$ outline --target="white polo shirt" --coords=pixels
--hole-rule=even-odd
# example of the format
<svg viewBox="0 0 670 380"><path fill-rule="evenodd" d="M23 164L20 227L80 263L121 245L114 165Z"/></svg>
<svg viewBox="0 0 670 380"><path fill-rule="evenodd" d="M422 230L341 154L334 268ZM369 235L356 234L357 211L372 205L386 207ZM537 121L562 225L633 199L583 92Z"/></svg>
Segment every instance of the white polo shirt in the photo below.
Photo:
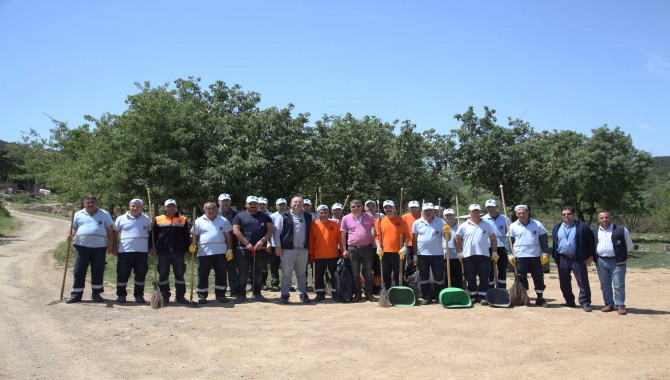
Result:
<svg viewBox="0 0 670 380"><path fill-rule="evenodd" d="M134 252L148 252L148 242L149 232L151 229L151 220L145 214L141 214L136 218L131 215L129 211L125 214L117 218L114 224L114 230L119 232L119 253Z"/></svg>
<svg viewBox="0 0 670 380"><path fill-rule="evenodd" d="M413 222L412 233L417 237L418 255L444 256L443 242L444 236L443 227L445 223L442 219L435 217L430 223L422 217Z"/></svg>
<svg viewBox="0 0 670 380"><path fill-rule="evenodd" d="M109 213L105 210L99 209L93 215L89 215L85 209L82 209L75 214L73 222L73 226L76 230L76 235L74 239L74 244L85 247L94 248L102 248L107 246L107 232L106 227L115 225Z"/></svg>
<svg viewBox="0 0 670 380"><path fill-rule="evenodd" d="M475 224L468 220L460 225L456 234L461 237L462 245L462 253L464 257L468 257L478 255L489 257L490 237L494 232L490 224L481 219L480 224Z"/></svg>
<svg viewBox="0 0 670 380"><path fill-rule="evenodd" d="M225 254L228 248L226 242L225 233L233 231L230 223L224 218L221 215L217 214L214 220L210 220L206 214L196 219L193 231L194 235L199 235L198 244L198 256L207 256L221 254Z"/></svg>
<svg viewBox="0 0 670 380"><path fill-rule="evenodd" d="M548 232L544 226L539 222L531 218L530 217L528 225L524 225L518 220L510 225L510 235L514 240L513 248L516 257L540 257L542 253L538 236L547 234Z"/></svg>

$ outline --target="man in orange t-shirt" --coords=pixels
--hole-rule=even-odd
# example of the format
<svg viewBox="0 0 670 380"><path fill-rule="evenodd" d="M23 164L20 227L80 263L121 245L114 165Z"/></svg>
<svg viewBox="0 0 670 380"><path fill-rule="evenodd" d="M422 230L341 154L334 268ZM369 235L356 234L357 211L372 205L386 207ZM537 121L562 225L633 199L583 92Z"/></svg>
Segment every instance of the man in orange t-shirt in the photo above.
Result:
<svg viewBox="0 0 670 380"><path fill-rule="evenodd" d="M315 292L316 292L315 303L325 299L325 285L324 276L327 269L330 274L333 300L337 298L336 290L335 275L338 260L340 256L339 242L340 240L340 228L337 222L329 219L329 213L328 206L320 204L317 208L317 214L319 219L312 223L310 234L310 262L314 262Z"/></svg>
<svg viewBox="0 0 670 380"><path fill-rule="evenodd" d="M401 216L405 223L410 233L410 240L409 244L407 248L407 263L413 262L415 252L413 246L413 237L411 233L412 227L415 221L421 218L420 205L418 201L413 200L409 202L408 206L409 212Z"/></svg>
<svg viewBox="0 0 670 380"><path fill-rule="evenodd" d="M406 223L402 217L397 216L395 204L392 200L386 200L383 204L383 208L385 216L381 216L375 223L375 240L377 247L377 254L381 261L383 282L387 289L395 284L400 286L399 277L399 272L401 260L404 260L408 245L410 241L410 231Z"/></svg>

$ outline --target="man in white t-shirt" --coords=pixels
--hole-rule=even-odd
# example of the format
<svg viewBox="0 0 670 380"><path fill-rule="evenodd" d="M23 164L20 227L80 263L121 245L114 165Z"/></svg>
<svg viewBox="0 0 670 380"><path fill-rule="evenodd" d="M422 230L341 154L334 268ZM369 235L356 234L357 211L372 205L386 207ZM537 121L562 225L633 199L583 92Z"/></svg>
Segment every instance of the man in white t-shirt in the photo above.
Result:
<svg viewBox="0 0 670 380"><path fill-rule="evenodd" d="M131 272L134 272L134 295L136 303L145 304L144 293L146 275L148 271L148 250L149 246L148 239L152 221L146 215L142 213L143 205L143 201L139 199L132 199L129 204L129 211L125 214L117 218L114 224L114 240L115 244L114 255L118 256L117 267L117 303L125 303L127 295L127 285Z"/></svg>
<svg viewBox="0 0 670 380"><path fill-rule="evenodd" d="M450 240L451 235L448 226L445 230L445 222L434 214L434 207L432 203L424 203L422 206L422 217L416 220L412 225L413 245L416 249L421 290L423 298L421 305L429 305L433 298L437 298L445 283L445 274L443 240ZM435 289L434 295L431 288L430 277L431 270L433 274Z"/></svg>

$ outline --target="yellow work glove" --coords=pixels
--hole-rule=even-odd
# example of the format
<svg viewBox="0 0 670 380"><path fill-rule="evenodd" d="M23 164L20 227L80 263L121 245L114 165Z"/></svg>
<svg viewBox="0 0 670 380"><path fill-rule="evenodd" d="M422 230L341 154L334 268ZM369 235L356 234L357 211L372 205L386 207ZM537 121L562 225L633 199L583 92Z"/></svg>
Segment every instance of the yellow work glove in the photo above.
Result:
<svg viewBox="0 0 670 380"><path fill-rule="evenodd" d="M451 231L451 229L449 225L447 224L446 223L443 227L443 232L446 233L450 233Z"/></svg>
<svg viewBox="0 0 670 380"><path fill-rule="evenodd" d="M226 253L226 260L228 261L232 261L233 259L233 253L232 249L228 249Z"/></svg>
<svg viewBox="0 0 670 380"><path fill-rule="evenodd" d="M406 255L406 252L407 248L403 246L399 251L400 260L404 260Z"/></svg>
<svg viewBox="0 0 670 380"><path fill-rule="evenodd" d="M378 254L380 261L383 258L384 252L382 248L380 247L378 247L377 250L377 256Z"/></svg>
<svg viewBox="0 0 670 380"><path fill-rule="evenodd" d="M197 249L196 245L191 244L188 249L191 254L192 254L196 253Z"/></svg>
<svg viewBox="0 0 670 380"><path fill-rule="evenodd" d="M266 251L267 253L271 253L272 251L272 247L269 243L266 247Z"/></svg>
<svg viewBox="0 0 670 380"><path fill-rule="evenodd" d="M516 261L515 256L513 254L509 254L511 255L508 255L508 260L509 264L514 265L515 265Z"/></svg>
<svg viewBox="0 0 670 380"><path fill-rule="evenodd" d="M546 265L549 261L549 257L547 253L543 253L540 258L541 262L542 265Z"/></svg>

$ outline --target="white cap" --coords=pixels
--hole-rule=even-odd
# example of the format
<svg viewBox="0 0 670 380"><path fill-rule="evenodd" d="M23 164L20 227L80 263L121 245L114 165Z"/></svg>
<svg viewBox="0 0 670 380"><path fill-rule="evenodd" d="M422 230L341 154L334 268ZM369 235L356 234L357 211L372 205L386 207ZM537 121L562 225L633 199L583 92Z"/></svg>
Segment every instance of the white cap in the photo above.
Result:
<svg viewBox="0 0 670 380"><path fill-rule="evenodd" d="M129 203L131 204L133 203L138 204L143 206L144 204L142 200L141 199L135 198L136 199L132 199Z"/></svg>
<svg viewBox="0 0 670 380"><path fill-rule="evenodd" d="M481 208L479 204L471 204L468 209L469 211L476 210L480 210L481 212Z"/></svg>
<svg viewBox="0 0 670 380"><path fill-rule="evenodd" d="M267 198L263 197L258 197L258 202L262 204L267 204L268 202Z"/></svg>
<svg viewBox="0 0 670 380"><path fill-rule="evenodd" d="M231 200L231 198L230 194L224 193L223 193L218 196L218 201L227 200Z"/></svg>
<svg viewBox="0 0 670 380"><path fill-rule="evenodd" d="M514 209L514 211L525 210L529 210L527 205L516 205Z"/></svg>
<svg viewBox="0 0 670 380"><path fill-rule="evenodd" d="M497 207L497 202L495 200L491 199L490 199L485 202L485 207Z"/></svg>
<svg viewBox="0 0 670 380"><path fill-rule="evenodd" d="M455 215L455 211L452 209L448 208L443 211L443 215L449 215L447 214Z"/></svg>
<svg viewBox="0 0 670 380"><path fill-rule="evenodd" d="M440 207L437 205L436 205L432 208L435 208L433 209L439 211Z"/></svg>
<svg viewBox="0 0 670 380"><path fill-rule="evenodd" d="M287 204L287 203L286 199L282 198L278 198L275 203L277 205L283 204Z"/></svg>
<svg viewBox="0 0 670 380"><path fill-rule="evenodd" d="M323 204L321 205L319 205L316 210L318 212L324 210L328 210L328 206Z"/></svg>
<svg viewBox="0 0 670 380"><path fill-rule="evenodd" d="M173 205L177 206L177 202L173 199L169 199L164 202L164 206L168 206L170 204L175 204Z"/></svg>
<svg viewBox="0 0 670 380"><path fill-rule="evenodd" d="M257 196L256 196L251 195L246 198L246 203L250 203L254 202L258 203L259 201Z"/></svg>
<svg viewBox="0 0 670 380"><path fill-rule="evenodd" d="M376 202L372 200L368 200L365 202L365 206L366 206L371 203L376 205Z"/></svg>
<svg viewBox="0 0 670 380"><path fill-rule="evenodd" d="M343 205L339 203L334 203L331 208L333 209L331 210L341 209L339 210L343 209Z"/></svg>
<svg viewBox="0 0 670 380"><path fill-rule="evenodd" d="M383 203L383 207L390 206L396 207L394 206L396 206L394 201L390 200L385 200Z"/></svg>
<svg viewBox="0 0 670 380"><path fill-rule="evenodd" d="M307 204L308 205L312 205L312 201L309 199L304 199L303 204L303 205Z"/></svg>
<svg viewBox="0 0 670 380"><path fill-rule="evenodd" d="M410 201L408 204L408 206L409 208L414 207L420 207L420 205L418 201Z"/></svg>
<svg viewBox="0 0 670 380"><path fill-rule="evenodd" d="M422 206L422 210L433 210L434 208L433 204L431 203L424 203Z"/></svg>

